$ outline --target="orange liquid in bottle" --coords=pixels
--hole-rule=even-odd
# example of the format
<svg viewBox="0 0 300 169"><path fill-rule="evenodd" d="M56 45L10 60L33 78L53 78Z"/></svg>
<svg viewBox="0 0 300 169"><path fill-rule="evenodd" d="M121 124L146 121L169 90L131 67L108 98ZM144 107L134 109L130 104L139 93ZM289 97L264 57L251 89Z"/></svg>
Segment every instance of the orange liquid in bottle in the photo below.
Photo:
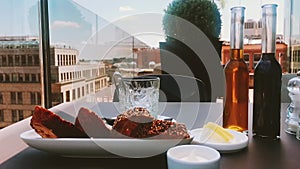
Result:
<svg viewBox="0 0 300 169"><path fill-rule="evenodd" d="M249 83L249 76L248 67L243 58L243 49L231 49L231 58L224 68L226 80L226 95L225 106L223 114L223 127L239 131L248 131L248 117Z"/></svg>

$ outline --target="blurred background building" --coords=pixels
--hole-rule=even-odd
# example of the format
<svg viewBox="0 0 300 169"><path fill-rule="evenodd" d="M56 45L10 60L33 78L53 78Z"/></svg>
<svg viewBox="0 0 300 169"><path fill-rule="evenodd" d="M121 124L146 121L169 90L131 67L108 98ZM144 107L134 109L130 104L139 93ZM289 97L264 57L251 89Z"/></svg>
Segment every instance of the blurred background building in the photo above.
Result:
<svg viewBox="0 0 300 169"><path fill-rule="evenodd" d="M256 21L251 19L250 19L245 22L244 29L244 59L248 66L250 78L249 81L249 87L252 88L253 86L253 75L256 64L258 63L261 57L261 37L262 27L261 20ZM282 73L288 73L290 69L290 60L288 56L288 45L284 42L283 35L276 35L276 58L279 63L280 64L282 69ZM224 42L222 48L222 58L221 63L224 67L230 58L230 42Z"/></svg>
<svg viewBox="0 0 300 169"><path fill-rule="evenodd" d="M297 73L300 69L300 14L299 10L300 2L299 0L285 0L285 5L284 26L284 41L288 46L287 57L289 58L290 64L290 73Z"/></svg>
<svg viewBox="0 0 300 169"><path fill-rule="evenodd" d="M0 37L0 128L1 128L30 116L31 116L35 105L41 105L41 70L39 54L39 44L38 37L22 36L7 36L5 37ZM108 77L106 73L105 67L102 62L80 62L78 58L78 50L74 49L69 46L53 45L51 48L51 77L52 101L53 105L80 99L85 97L86 95L95 93L108 86Z"/></svg>

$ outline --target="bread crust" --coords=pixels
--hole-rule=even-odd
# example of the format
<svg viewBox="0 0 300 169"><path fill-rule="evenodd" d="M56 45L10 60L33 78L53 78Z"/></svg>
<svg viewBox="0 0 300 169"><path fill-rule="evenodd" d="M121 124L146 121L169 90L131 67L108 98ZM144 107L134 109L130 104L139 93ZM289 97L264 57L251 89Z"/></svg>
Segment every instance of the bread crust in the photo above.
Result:
<svg viewBox="0 0 300 169"><path fill-rule="evenodd" d="M94 112L86 108L82 107L79 111L75 120L75 124L74 124L63 119L59 116L53 112L40 106L36 106L32 117L30 123L31 127L43 138L115 138L136 138L171 139L182 139L189 138L190 136L184 124L163 120L158 120L153 117L146 109L138 107L127 111L117 116L117 118L113 124L112 129L108 128L104 121Z"/></svg>
<svg viewBox="0 0 300 169"><path fill-rule="evenodd" d="M59 116L57 115L53 112L40 106L35 106L34 112L32 116L30 124L33 129L40 135L44 138L85 138L88 136L87 135L76 127L71 123L63 119Z"/></svg>
<svg viewBox="0 0 300 169"><path fill-rule="evenodd" d="M89 109L82 107L79 111L76 118L75 122L75 126L81 130L83 132L90 137L95 138L106 138L110 137L111 133L111 131L106 125L104 121L94 112Z"/></svg>
<svg viewBox="0 0 300 169"><path fill-rule="evenodd" d="M142 138L146 138L169 139L182 139L190 137L187 130L185 125L171 121L161 120L154 119L147 110L143 108L137 107L119 115L114 123L113 128L114 132L114 136L123 137Z"/></svg>

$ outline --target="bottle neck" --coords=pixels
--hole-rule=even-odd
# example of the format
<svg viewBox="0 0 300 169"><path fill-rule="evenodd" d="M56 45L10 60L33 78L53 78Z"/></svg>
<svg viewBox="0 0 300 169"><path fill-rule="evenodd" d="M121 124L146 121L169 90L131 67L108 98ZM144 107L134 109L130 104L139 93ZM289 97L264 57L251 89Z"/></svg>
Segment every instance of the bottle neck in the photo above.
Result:
<svg viewBox="0 0 300 169"><path fill-rule="evenodd" d="M276 9L277 5L273 4L270 4L262 6L262 53L275 53L276 49L276 22L277 14Z"/></svg>
<svg viewBox="0 0 300 169"><path fill-rule="evenodd" d="M243 7L233 7L231 10L231 22L230 39L230 45L231 49L243 49L243 41L244 23L244 12L245 8Z"/></svg>
<svg viewBox="0 0 300 169"><path fill-rule="evenodd" d="M233 60L237 60L245 58L243 56L243 49L231 49L230 52L230 59Z"/></svg>

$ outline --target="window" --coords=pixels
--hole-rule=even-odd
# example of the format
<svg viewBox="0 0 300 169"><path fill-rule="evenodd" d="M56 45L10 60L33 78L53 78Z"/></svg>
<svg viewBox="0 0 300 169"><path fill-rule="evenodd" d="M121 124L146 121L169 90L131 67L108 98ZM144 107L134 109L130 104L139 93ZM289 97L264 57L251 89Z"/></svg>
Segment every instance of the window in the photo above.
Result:
<svg viewBox="0 0 300 169"><path fill-rule="evenodd" d="M262 21L259 21L258 24L258 28L262 28Z"/></svg>
<svg viewBox="0 0 300 169"><path fill-rule="evenodd" d="M66 64L65 65L66 61L65 55L63 55L62 63L63 61L62 65L65 66Z"/></svg>
<svg viewBox="0 0 300 169"><path fill-rule="evenodd" d="M9 66L13 66L13 56L12 55L8 55L8 64Z"/></svg>
<svg viewBox="0 0 300 169"><path fill-rule="evenodd" d="M254 69L256 65L259 61L261 57L261 54L260 53L256 53L252 56L254 56L253 59L253 67Z"/></svg>
<svg viewBox="0 0 300 169"><path fill-rule="evenodd" d="M70 90L66 91L66 102L69 102L70 100L70 91L68 91Z"/></svg>
<svg viewBox="0 0 300 169"><path fill-rule="evenodd" d="M22 66L26 66L26 55L21 55L21 64Z"/></svg>
<svg viewBox="0 0 300 169"><path fill-rule="evenodd" d="M24 74L20 74L18 75L19 77L19 82L23 82L24 80Z"/></svg>
<svg viewBox="0 0 300 169"><path fill-rule="evenodd" d="M11 104L22 104L23 103L23 99L22 92L11 92Z"/></svg>
<svg viewBox="0 0 300 169"><path fill-rule="evenodd" d="M245 61L249 61L249 54L244 54L244 59Z"/></svg>
<svg viewBox="0 0 300 169"><path fill-rule="evenodd" d="M61 66L60 57L59 53L58 55L57 53L57 58L58 66Z"/></svg>
<svg viewBox="0 0 300 169"><path fill-rule="evenodd" d="M76 98L76 92L74 88L72 91L72 100L75 100Z"/></svg>
<svg viewBox="0 0 300 169"><path fill-rule="evenodd" d="M41 82L41 74L39 72L36 76L37 78L37 82Z"/></svg>
<svg viewBox="0 0 300 169"><path fill-rule="evenodd" d="M41 103L41 94L38 92L30 92L31 104L34 105L40 105Z"/></svg>
<svg viewBox="0 0 300 169"><path fill-rule="evenodd" d="M93 85L94 87L93 83L90 83L90 92L94 92L94 88Z"/></svg>
<svg viewBox="0 0 300 169"><path fill-rule="evenodd" d="M95 91L101 90L100 89L100 81L96 81L95 84Z"/></svg>
<svg viewBox="0 0 300 169"><path fill-rule="evenodd" d="M4 74L5 78L5 82L8 82L6 83L10 82L10 75L8 74Z"/></svg>
<svg viewBox="0 0 300 169"><path fill-rule="evenodd" d="M81 92L82 90L82 98L85 94L84 91L85 91L83 86Z"/></svg>
<svg viewBox="0 0 300 169"><path fill-rule="evenodd" d="M34 66L39 66L39 62L40 64L39 59L39 55L35 55L33 56L34 58Z"/></svg>
<svg viewBox="0 0 300 169"><path fill-rule="evenodd" d="M77 97L80 98L81 97L80 94L80 88L77 88Z"/></svg>
<svg viewBox="0 0 300 169"><path fill-rule="evenodd" d="M73 63L75 66L76 62L76 57L77 56L73 55Z"/></svg>
<svg viewBox="0 0 300 169"><path fill-rule="evenodd" d="M4 112L1 108L0 113L0 122L4 122L5 118L4 120Z"/></svg>
<svg viewBox="0 0 300 169"><path fill-rule="evenodd" d="M14 73L12 75L12 81L14 82L18 82L19 81L18 74Z"/></svg>
<svg viewBox="0 0 300 169"><path fill-rule="evenodd" d="M33 56L31 55L29 55L27 56L28 60L28 66L32 66L33 64Z"/></svg>
<svg viewBox="0 0 300 169"><path fill-rule="evenodd" d="M3 94L4 93L0 92L0 104L3 104Z"/></svg>
<svg viewBox="0 0 300 169"><path fill-rule="evenodd" d="M19 66L20 64L20 56L19 55L15 55L15 66Z"/></svg>
<svg viewBox="0 0 300 169"><path fill-rule="evenodd" d="M254 22L246 22L245 25L245 29L253 29L254 27Z"/></svg>
<svg viewBox="0 0 300 169"><path fill-rule="evenodd" d="M26 73L25 76L25 82L30 82L30 78L29 74Z"/></svg>
<svg viewBox="0 0 300 169"><path fill-rule="evenodd" d="M7 62L5 54L2 59L2 64L3 66L7 66L8 65Z"/></svg>
<svg viewBox="0 0 300 169"><path fill-rule="evenodd" d="M24 117L23 110L12 110L12 122L17 122L24 119Z"/></svg>
<svg viewBox="0 0 300 169"><path fill-rule="evenodd" d="M86 94L89 94L89 86L90 85L86 84Z"/></svg>
<svg viewBox="0 0 300 169"><path fill-rule="evenodd" d="M70 65L72 65L72 62L71 55L68 55L69 66Z"/></svg>
<svg viewBox="0 0 300 169"><path fill-rule="evenodd" d="M36 74L31 74L31 81L33 82L37 82Z"/></svg>

